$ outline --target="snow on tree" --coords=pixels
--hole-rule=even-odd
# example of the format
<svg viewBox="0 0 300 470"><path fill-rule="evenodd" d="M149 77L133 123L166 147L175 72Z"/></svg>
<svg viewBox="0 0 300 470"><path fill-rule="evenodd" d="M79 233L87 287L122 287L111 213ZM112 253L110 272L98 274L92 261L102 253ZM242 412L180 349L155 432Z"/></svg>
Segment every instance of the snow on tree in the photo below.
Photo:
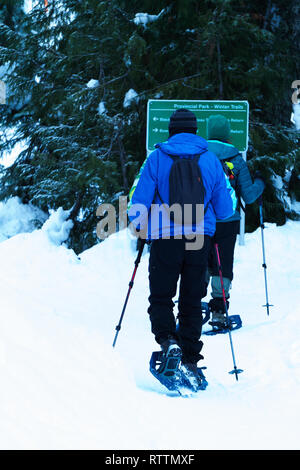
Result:
<svg viewBox="0 0 300 470"><path fill-rule="evenodd" d="M119 195L127 195L137 172L145 157L146 116L147 100L151 98L211 100L221 99L248 100L250 105L250 135L248 161L252 171L261 170L267 182L264 198L267 221L283 224L287 217L297 217L277 194L273 181L274 174L284 179L286 170L290 176L284 187L287 196L300 200L297 184L299 171L299 151L298 138L290 119L290 84L297 76L297 51L295 44L297 30L292 14L297 2L255 0L249 3L212 1L208 4L194 0L190 2L165 2L162 9L149 0L126 2L119 0L104 2L97 0L61 0L49 3L46 11L43 2L36 2L26 15L19 3L20 10L9 11L0 5L0 18L7 14L0 27L0 65L8 66L5 81L11 93L6 106L0 106L1 121L0 152L9 151L19 142L27 142L14 163L2 170L1 199L16 196L26 203L30 202L47 213L60 207L69 211L74 226L67 241L71 247L81 251L96 243L97 207L102 201L117 204ZM254 204L247 212L246 230L254 230L258 225L257 208ZM3 131L9 127L16 130L12 138L6 139Z"/></svg>

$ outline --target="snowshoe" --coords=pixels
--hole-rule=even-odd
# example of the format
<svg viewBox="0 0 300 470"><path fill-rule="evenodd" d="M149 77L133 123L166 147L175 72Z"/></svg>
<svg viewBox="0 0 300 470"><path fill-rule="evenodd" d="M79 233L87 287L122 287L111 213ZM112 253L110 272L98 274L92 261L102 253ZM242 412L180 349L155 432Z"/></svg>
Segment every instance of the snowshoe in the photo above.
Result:
<svg viewBox="0 0 300 470"><path fill-rule="evenodd" d="M204 367L198 367L198 374L201 380L201 384L199 389L201 390L205 390L208 385L208 383L204 374L203 371L204 370L207 368L203 366Z"/></svg>
<svg viewBox="0 0 300 470"><path fill-rule="evenodd" d="M156 351L152 353L150 361L150 371L154 377L160 381L168 390L173 391L178 391L182 384L181 375L179 370L179 366L181 361L181 354L178 354L178 349L180 352L180 348L174 350L174 355L171 350L168 356L162 351Z"/></svg>
<svg viewBox="0 0 300 470"><path fill-rule="evenodd" d="M242 327L242 321L240 316L238 315L232 315L227 317L229 318L226 320L226 324L225 325L224 322L213 321L208 322L212 327L212 329L207 331L203 331L204 336L205 335L209 335L224 334L229 332L227 331L233 331Z"/></svg>

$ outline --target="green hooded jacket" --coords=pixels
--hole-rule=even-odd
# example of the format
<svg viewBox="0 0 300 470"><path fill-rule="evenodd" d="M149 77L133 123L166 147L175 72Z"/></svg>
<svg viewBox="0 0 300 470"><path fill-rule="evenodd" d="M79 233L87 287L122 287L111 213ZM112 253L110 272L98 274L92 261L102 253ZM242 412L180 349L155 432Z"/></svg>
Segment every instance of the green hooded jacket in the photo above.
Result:
<svg viewBox="0 0 300 470"><path fill-rule="evenodd" d="M263 193L265 186L264 182L260 178L256 178L253 183L247 164L238 150L231 144L217 140L208 140L208 150L214 153L221 161L233 163L233 178L231 182L232 187L235 189L237 197L242 199L247 204L253 203ZM230 218L221 221L217 220L217 222L221 222L223 223L240 220L240 212L238 206L235 212Z"/></svg>

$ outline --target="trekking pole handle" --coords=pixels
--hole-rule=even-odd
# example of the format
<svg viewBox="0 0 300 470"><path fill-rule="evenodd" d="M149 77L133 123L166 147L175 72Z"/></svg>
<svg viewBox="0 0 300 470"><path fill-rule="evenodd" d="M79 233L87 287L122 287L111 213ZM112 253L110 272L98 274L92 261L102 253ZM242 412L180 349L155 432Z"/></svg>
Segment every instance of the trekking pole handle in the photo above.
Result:
<svg viewBox="0 0 300 470"><path fill-rule="evenodd" d="M263 195L259 196L258 200L259 206L259 214L260 222L260 226L263 230L265 228L264 224L263 215L263 200L262 196Z"/></svg>
<svg viewBox="0 0 300 470"><path fill-rule="evenodd" d="M141 243L138 253L137 257L135 261L135 265L138 265L140 262L142 255L145 243L146 243L146 239L141 239Z"/></svg>

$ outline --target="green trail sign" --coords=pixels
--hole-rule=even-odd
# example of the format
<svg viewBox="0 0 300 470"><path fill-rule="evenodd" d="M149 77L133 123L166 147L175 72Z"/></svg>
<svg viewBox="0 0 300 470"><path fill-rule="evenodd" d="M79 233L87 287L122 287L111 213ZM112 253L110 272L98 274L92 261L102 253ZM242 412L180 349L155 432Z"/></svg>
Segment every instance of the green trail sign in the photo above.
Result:
<svg viewBox="0 0 300 470"><path fill-rule="evenodd" d="M206 139L207 137L207 120L211 114L219 114L223 115L229 120L231 129L231 143L241 152L246 152L248 147L249 104L247 101L218 101L174 100L149 100L147 110L147 129L146 146L147 152L155 150L155 143L166 141L168 137L168 125L170 116L176 109L185 108L193 112L197 116L198 129L197 134Z"/></svg>

